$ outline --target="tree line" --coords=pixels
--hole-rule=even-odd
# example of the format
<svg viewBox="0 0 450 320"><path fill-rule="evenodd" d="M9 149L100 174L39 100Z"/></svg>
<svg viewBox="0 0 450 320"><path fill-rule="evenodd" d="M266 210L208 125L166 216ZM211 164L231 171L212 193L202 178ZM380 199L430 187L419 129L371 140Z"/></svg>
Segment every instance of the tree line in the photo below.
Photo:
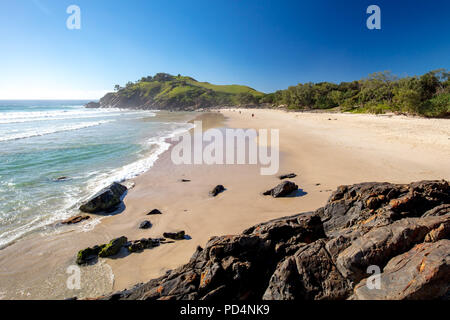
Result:
<svg viewBox="0 0 450 320"><path fill-rule="evenodd" d="M265 95L260 99L259 103L267 103L278 106L282 105L290 109L300 110L337 108L342 111L359 112L383 113L387 111L420 115L430 117L445 117L450 116L450 73L445 69L438 69L427 73L419 77L418 76L399 78L388 71L373 73L366 78L358 81L336 83L325 82L300 84Z"/></svg>

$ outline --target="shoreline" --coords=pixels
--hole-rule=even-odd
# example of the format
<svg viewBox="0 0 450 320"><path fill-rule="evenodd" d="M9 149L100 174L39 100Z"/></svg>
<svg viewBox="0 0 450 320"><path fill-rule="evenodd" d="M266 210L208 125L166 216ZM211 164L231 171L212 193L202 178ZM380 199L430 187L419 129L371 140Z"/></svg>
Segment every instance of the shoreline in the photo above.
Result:
<svg viewBox="0 0 450 320"><path fill-rule="evenodd" d="M62 268L56 264L72 264L78 250L96 244L108 242L115 237L126 235L132 241L145 237L156 237L167 231L185 230L192 238L119 258L102 259L101 263L109 266L115 280L109 291L121 290L156 277L186 262L195 250L196 245L203 246L211 235L237 234L247 227L270 219L316 209L324 204L332 190L339 185L373 180L406 183L423 179L450 179L450 168L445 161L450 155L448 140L450 133L450 124L446 120L422 119L411 119L412 123L396 116L391 118L368 115L350 115L331 113L292 113L279 110L253 109L231 109L218 109L219 117L224 117L223 126L233 128L280 128L280 174L295 172L298 176L294 180L307 194L303 196L289 199L270 199L260 196L260 192L279 183L278 178L271 176L260 176L257 166L209 165L189 165L176 166L171 163L169 156L173 145L158 158L151 169L130 180L136 183L124 200L126 210L118 215L105 217L94 229L83 234L71 231L42 240L37 235L31 239L33 243L15 244L0 251L0 280L7 274L31 273L28 267L33 256L38 264L53 251L60 261L52 261L48 264L56 269ZM222 184L228 189L216 198L209 198L207 192L217 184ZM8 260L7 254L17 252L13 248L31 255L24 259L17 257ZM139 222L148 218L154 226L148 230L137 229ZM34 273L44 275L49 266L33 266ZM164 213L159 216L145 216L147 212L156 208ZM68 240L77 242L61 249ZM187 183L179 182L181 178L192 179ZM203 125L204 129L222 124ZM215 112L207 112L200 116L211 114L215 118ZM390 125L398 125L385 132ZM16 285L22 278L16 277ZM19 270L10 271L14 266ZM39 241L45 245L40 248Z"/></svg>

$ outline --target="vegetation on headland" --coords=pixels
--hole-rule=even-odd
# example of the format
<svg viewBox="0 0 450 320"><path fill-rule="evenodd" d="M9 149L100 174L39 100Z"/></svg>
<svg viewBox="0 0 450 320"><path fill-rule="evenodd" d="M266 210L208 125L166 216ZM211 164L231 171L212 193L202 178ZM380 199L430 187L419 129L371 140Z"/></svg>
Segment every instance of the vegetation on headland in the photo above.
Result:
<svg viewBox="0 0 450 320"><path fill-rule="evenodd" d="M188 76L175 76L164 73L159 73L154 76L144 77L135 82L129 82L123 87L116 85L115 92L109 93L102 98L98 104L94 103L87 106L96 107L123 107L153 109L192 110L202 108L230 106L283 107L293 110L337 110L345 112L378 114L388 112L404 113L429 117L450 117L450 73L445 69L438 69L427 73L421 76L411 76L399 78L387 71L374 73L363 79L350 82L342 82L338 84L327 82L297 84L286 89L267 94L257 91L247 86L235 85L216 85L205 82L200 82Z"/></svg>
<svg viewBox="0 0 450 320"><path fill-rule="evenodd" d="M389 72L380 72L372 74L362 80L337 84L326 82L300 84L261 97L260 102L286 106L287 108L297 110L328 109L337 108L341 111L360 113L370 112L378 114L388 112L394 112L418 115L429 117L445 117L450 115L450 73L444 69L439 69L420 76L398 78Z"/></svg>
<svg viewBox="0 0 450 320"><path fill-rule="evenodd" d="M129 82L123 87L116 85L114 93L109 93L99 101L101 106L111 106L132 107L164 109L182 109L186 110L219 106L232 105L257 104L259 100L264 94L246 86L236 85L216 85L205 82L200 82L190 77L181 75L175 76L164 73L159 73L154 76L143 77L139 81L133 82Z"/></svg>

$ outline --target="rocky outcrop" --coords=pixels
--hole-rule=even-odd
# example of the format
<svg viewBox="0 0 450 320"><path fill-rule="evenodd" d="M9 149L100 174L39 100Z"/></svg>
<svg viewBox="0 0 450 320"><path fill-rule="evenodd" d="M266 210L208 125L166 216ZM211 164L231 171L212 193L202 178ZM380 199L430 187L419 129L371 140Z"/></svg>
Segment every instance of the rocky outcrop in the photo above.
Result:
<svg viewBox="0 0 450 320"><path fill-rule="evenodd" d="M275 198L281 197L285 197L290 195L294 192L298 190L298 186L293 182L289 181L284 181L272 189L268 190L263 193L263 195L270 195Z"/></svg>
<svg viewBox="0 0 450 320"><path fill-rule="evenodd" d="M105 212L107 213L115 211L121 202L122 195L127 191L127 187L115 182L102 190L95 195L89 200L85 203L81 205L79 209L84 212L91 213L98 213Z"/></svg>
<svg viewBox="0 0 450 320"><path fill-rule="evenodd" d="M130 289L107 296L102 299L195 300L247 300L252 299L285 300L396 299L448 299L450 291L450 216L447 211L450 200L450 187L448 181L422 181L409 184L367 183L340 187L333 193L325 206L313 212L307 212L262 223L245 230L241 234L216 237L211 238L204 248L198 247L188 263L158 278Z"/></svg>

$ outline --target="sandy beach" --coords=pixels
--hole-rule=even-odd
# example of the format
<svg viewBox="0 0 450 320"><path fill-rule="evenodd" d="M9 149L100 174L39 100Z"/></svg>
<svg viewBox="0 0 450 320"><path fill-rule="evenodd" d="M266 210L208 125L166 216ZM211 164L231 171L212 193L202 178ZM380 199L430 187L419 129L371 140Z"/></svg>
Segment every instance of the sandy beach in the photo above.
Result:
<svg viewBox="0 0 450 320"><path fill-rule="evenodd" d="M257 165L174 165L170 157L171 148L163 154L149 171L132 180L134 186L124 199L125 210L120 214L103 218L99 224L81 231L83 224L63 228L55 235L33 235L0 250L0 298L40 299L96 296L123 289L162 275L167 271L187 262L197 246L203 246L211 236L237 233L254 224L275 218L316 209L324 204L333 190L339 185L370 181L401 183L429 179L450 179L450 119L429 119L401 116L357 114L319 113L297 113L278 110L252 109L224 109L203 115L198 119L203 120L203 128L225 128L280 129L280 168L276 176L262 176ZM131 240L147 237L161 237L162 233L185 230L190 239L162 245L142 252L101 260L96 265L83 267L82 289L69 291L66 287L67 267L74 264L77 250L107 242L115 237L124 236ZM300 196L280 199L261 196L262 192L280 183L277 175L295 172L298 176L292 180L304 191ZM225 185L226 191L213 198L207 194L217 184ZM146 230L138 229L140 222L149 219L153 226ZM161 210L162 215L146 216L154 208ZM188 178L191 182L180 182Z"/></svg>

